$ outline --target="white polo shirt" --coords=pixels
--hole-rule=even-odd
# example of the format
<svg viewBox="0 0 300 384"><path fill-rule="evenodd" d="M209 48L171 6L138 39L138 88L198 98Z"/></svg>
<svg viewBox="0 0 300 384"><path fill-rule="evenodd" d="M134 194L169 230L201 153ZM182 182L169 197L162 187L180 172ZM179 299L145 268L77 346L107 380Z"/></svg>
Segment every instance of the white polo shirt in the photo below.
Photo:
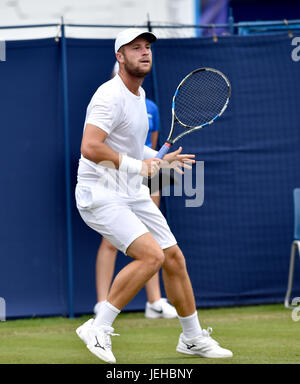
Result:
<svg viewBox="0 0 300 384"><path fill-rule="evenodd" d="M88 124L92 124L100 128L108 134L105 143L113 150L121 154L125 154L139 160L143 160L144 156L144 145L147 135L149 127L148 119L145 101L145 93L142 87L139 88L139 97L128 90L118 74L114 78L103 84L99 87L93 96L87 108L86 117L84 125ZM107 188L112 189L123 193L132 194L141 187L142 180L142 176L134 174L129 174L97 164L85 158L81 154L78 171L78 183L95 182L100 183Z"/></svg>

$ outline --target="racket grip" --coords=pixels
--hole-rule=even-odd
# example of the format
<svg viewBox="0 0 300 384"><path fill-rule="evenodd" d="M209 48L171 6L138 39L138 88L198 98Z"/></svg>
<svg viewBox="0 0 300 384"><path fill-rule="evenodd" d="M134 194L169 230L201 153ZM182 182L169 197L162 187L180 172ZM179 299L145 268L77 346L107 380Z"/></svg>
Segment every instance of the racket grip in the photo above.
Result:
<svg viewBox="0 0 300 384"><path fill-rule="evenodd" d="M169 151L171 146L172 145L166 142L160 149L156 156L156 158L163 159L163 158Z"/></svg>

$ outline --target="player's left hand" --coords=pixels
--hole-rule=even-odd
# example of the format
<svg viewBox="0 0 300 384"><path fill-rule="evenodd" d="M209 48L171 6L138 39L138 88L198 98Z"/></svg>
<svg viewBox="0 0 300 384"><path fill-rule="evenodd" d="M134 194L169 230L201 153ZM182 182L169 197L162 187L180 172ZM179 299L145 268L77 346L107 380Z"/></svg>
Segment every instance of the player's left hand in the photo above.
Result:
<svg viewBox="0 0 300 384"><path fill-rule="evenodd" d="M176 151L172 152L169 153L164 156L163 160L160 164L161 168L172 168L177 172L181 174L184 174L182 168L190 169L193 167L189 164L194 164L195 162L194 157L195 159L195 155L191 154L181 154L182 150L182 147L179 147Z"/></svg>

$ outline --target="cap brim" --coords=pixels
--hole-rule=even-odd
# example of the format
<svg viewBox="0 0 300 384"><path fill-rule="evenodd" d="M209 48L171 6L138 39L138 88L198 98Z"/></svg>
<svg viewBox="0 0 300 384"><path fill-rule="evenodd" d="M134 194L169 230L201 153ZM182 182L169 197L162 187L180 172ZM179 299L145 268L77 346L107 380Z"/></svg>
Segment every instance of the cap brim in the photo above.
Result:
<svg viewBox="0 0 300 384"><path fill-rule="evenodd" d="M142 33L135 38L139 37L143 37L151 43L156 41L157 39L155 35L153 33L149 32L146 32Z"/></svg>
<svg viewBox="0 0 300 384"><path fill-rule="evenodd" d="M155 35L152 32L146 31L128 30L124 30L125 34L122 35L123 31L118 35L116 40L115 43L115 52L116 52L123 46L129 44L136 39L140 37L141 37L145 38L148 42L152 43L156 41L157 39Z"/></svg>

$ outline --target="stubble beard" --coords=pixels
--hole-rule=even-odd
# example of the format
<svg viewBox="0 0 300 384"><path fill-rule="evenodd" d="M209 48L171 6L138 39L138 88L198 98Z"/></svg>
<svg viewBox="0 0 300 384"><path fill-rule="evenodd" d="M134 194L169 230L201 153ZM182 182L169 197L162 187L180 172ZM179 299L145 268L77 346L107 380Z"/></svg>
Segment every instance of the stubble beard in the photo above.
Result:
<svg viewBox="0 0 300 384"><path fill-rule="evenodd" d="M124 67L127 73L134 77L141 78L143 78L151 71L152 65L150 65L149 69L143 70L139 68L137 67L139 66L135 66L128 63L124 63Z"/></svg>

